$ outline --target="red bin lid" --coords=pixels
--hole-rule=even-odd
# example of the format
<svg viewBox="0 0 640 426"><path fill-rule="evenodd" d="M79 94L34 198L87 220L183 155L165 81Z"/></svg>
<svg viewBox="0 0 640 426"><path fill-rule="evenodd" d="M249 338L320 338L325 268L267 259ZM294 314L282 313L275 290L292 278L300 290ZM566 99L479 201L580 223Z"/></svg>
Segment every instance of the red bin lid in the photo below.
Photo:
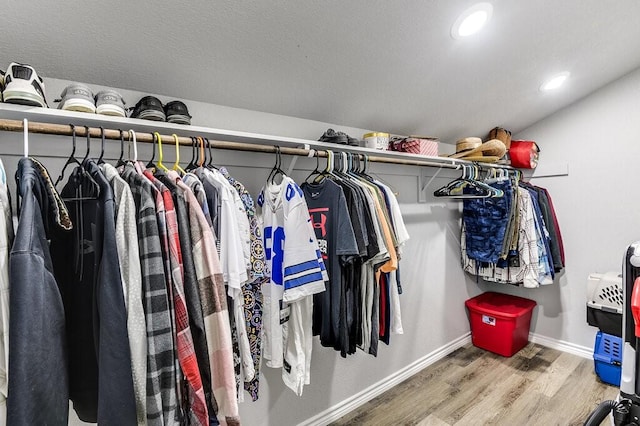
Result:
<svg viewBox="0 0 640 426"><path fill-rule="evenodd" d="M487 292L470 299L465 302L467 308L496 316L508 318L514 318L521 316L534 308L537 303L533 300L501 293L491 292Z"/></svg>

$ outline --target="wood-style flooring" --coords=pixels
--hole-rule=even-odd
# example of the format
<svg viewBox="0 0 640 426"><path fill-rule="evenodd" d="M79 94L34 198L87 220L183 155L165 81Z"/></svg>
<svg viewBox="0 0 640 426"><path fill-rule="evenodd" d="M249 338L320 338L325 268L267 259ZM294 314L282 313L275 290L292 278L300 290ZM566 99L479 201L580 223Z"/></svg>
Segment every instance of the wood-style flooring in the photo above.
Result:
<svg viewBox="0 0 640 426"><path fill-rule="evenodd" d="M336 426L357 425L417 425L421 426L468 425L582 425L589 414L602 400L615 399L619 388L602 383L595 374L593 361L573 355L530 343L513 357L506 358L469 345L459 349L332 424Z"/></svg>

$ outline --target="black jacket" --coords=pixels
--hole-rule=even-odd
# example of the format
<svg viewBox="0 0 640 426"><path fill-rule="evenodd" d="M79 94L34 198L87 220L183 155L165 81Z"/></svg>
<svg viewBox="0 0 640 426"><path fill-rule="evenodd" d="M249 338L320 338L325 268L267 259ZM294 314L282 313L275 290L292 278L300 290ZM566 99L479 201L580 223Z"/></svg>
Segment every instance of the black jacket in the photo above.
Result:
<svg viewBox="0 0 640 426"><path fill-rule="evenodd" d="M84 160L82 168L76 168L61 193L69 209L70 215L75 225L73 233L54 237L51 245L56 276L64 289L69 355L70 398L80 419L89 422L97 422L102 425L123 425L136 424L136 412L131 369L131 361L126 322L127 318L115 238L115 203L111 186L94 160Z"/></svg>
<svg viewBox="0 0 640 426"><path fill-rule="evenodd" d="M61 292L54 276L48 240L54 231L67 232L71 229L71 222L65 207L55 190L45 168L31 158L22 158L19 163L16 175L17 191L22 200L19 215L19 222L10 256L10 277L11 287L9 335L11 343L9 349L9 365L10 375L7 405L7 424L16 426L27 425L68 425L68 375L65 316Z"/></svg>

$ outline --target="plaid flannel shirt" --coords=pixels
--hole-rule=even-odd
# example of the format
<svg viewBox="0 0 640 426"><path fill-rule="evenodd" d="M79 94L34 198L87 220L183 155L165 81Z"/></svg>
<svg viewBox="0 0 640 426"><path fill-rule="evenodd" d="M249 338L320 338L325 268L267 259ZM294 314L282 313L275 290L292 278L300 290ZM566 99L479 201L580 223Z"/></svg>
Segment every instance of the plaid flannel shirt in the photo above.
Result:
<svg viewBox="0 0 640 426"><path fill-rule="evenodd" d="M175 355L167 289L167 282L164 270L161 241L156 213L155 189L147 179L137 174L133 165L126 164L121 175L131 188L137 210L137 221L145 312L147 335L147 425L165 425L174 424L177 414Z"/></svg>
<svg viewBox="0 0 640 426"><path fill-rule="evenodd" d="M211 377L213 394L218 407L218 418L224 417L229 426L240 425L239 418L236 387L235 386L233 357L230 326L222 270L217 253L214 235L195 196L188 186L184 183L176 172L170 171L167 175L182 189L188 205L193 255L198 281L211 368Z"/></svg>
<svg viewBox="0 0 640 426"><path fill-rule="evenodd" d="M190 328L189 320L184 291L184 271L176 211L171 193L167 187L152 175L151 171L144 171L145 176L151 181L161 194L164 205L170 268L172 279L172 290L174 305L177 349L178 359L188 385L187 392L187 399L188 403L187 412L190 418L190 424L206 426L209 422L203 387Z"/></svg>

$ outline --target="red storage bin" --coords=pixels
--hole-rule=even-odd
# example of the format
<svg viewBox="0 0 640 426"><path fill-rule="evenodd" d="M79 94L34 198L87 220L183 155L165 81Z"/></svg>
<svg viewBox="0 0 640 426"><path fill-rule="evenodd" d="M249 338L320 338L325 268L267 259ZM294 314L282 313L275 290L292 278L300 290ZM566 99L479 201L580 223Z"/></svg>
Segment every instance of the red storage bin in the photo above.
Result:
<svg viewBox="0 0 640 426"><path fill-rule="evenodd" d="M528 343L530 324L533 309L536 305L535 301L525 298L492 292L486 292L478 296L467 300L465 304L469 311L470 317L470 324L473 344L478 347L508 357L514 355Z"/></svg>

